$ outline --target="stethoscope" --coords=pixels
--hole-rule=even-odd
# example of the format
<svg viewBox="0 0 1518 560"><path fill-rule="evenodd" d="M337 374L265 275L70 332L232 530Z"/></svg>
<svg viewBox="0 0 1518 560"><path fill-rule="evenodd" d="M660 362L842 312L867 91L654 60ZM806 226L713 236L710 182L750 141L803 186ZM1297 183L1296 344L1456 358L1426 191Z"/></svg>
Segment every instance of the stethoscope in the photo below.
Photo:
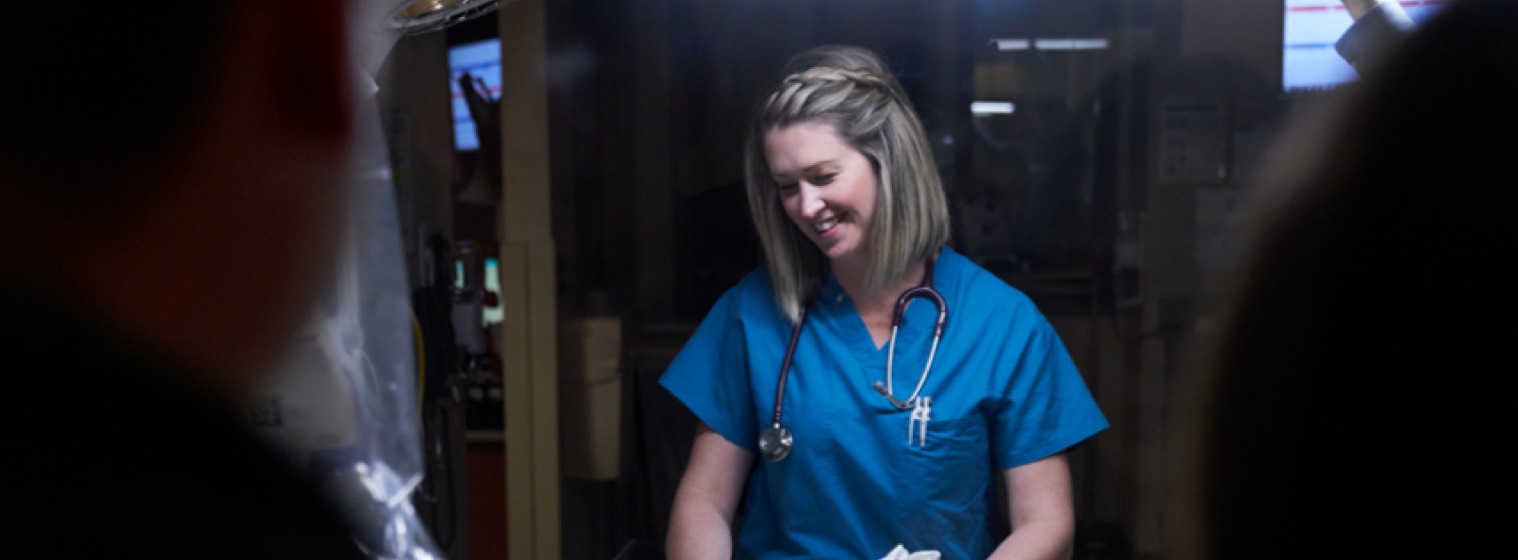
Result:
<svg viewBox="0 0 1518 560"><path fill-rule="evenodd" d="M894 309L886 372L886 382L877 381L871 386L883 395L893 407L900 411L915 409L930 402L927 397L918 398L931 370L932 364L947 320L947 304L941 294L933 288L933 272L934 260L930 257L925 263L925 273L922 283L903 292L899 297ZM916 385L910 396L904 401L894 398L893 386L894 349L905 309L913 298L925 298L931 300L937 308L938 312L928 359ZM803 308L800 319L795 323L782 362L777 384L773 410L773 424L760 434L759 449L762 455L771 462L776 462L788 457L794 443L792 434L782 423L782 408L784 391L788 372L809 305Z"/></svg>

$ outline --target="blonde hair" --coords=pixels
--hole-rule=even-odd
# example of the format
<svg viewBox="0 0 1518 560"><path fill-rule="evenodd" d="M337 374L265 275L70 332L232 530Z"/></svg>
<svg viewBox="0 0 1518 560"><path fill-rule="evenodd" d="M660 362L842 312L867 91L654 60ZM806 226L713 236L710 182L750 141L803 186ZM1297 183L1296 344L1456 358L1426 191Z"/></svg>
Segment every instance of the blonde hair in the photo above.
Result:
<svg viewBox="0 0 1518 560"><path fill-rule="evenodd" d="M945 195L923 127L903 89L877 54L859 47L826 44L798 54L787 63L778 84L765 93L754 114L745 148L745 176L749 206L767 261L777 303L792 322L799 322L806 302L817 290L828 263L826 257L785 214L764 150L764 138L770 131L803 122L829 124L843 141L869 159L877 179L876 205L866 239L869 256L868 288L878 290L900 279L911 264L929 257L950 238L950 225Z"/></svg>

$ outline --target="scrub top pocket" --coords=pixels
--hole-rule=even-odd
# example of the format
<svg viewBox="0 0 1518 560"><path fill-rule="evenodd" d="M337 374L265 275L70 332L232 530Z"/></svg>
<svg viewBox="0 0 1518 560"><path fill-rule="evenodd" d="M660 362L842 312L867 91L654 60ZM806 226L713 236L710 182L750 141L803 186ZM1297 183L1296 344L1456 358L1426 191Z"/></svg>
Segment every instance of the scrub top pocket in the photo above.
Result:
<svg viewBox="0 0 1518 560"><path fill-rule="evenodd" d="M972 410L967 416L953 419L931 419L927 425L926 444L922 444L914 432L911 444L907 441L908 413L890 416L890 422L900 434L899 451L894 454L898 481L903 485L903 503L898 513L901 525L910 535L903 535L903 540L920 548L937 548L950 541L974 551L979 541L989 538L989 527L981 523L968 521L994 518L985 514L986 494L994 488L991 477L995 474L991 462L988 418L977 410ZM917 539L919 543L910 543L907 539Z"/></svg>

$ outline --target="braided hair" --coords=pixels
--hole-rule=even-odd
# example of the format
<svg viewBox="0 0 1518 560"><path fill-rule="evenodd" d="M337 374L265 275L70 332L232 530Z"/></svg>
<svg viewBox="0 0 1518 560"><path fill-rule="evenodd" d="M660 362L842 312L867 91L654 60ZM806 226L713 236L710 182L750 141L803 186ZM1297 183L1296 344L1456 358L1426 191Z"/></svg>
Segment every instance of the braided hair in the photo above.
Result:
<svg viewBox="0 0 1518 560"><path fill-rule="evenodd" d="M817 291L828 264L825 255L799 231L786 215L764 151L764 138L769 132L800 123L830 124L841 140L867 157L876 175L877 190L875 215L865 236L870 261L869 288L878 290L899 280L911 264L927 258L949 240L950 228L946 199L923 127L903 88L876 53L855 46L823 45L798 54L788 62L778 83L762 95L748 132L745 153L746 188L752 216L765 253L777 303L793 322L799 321L807 300Z"/></svg>

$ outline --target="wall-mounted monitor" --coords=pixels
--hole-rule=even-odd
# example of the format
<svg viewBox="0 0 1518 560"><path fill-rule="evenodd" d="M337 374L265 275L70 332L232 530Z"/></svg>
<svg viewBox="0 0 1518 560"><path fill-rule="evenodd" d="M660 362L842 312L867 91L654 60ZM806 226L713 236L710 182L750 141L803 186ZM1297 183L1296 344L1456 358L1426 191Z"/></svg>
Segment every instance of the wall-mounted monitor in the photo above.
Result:
<svg viewBox="0 0 1518 560"><path fill-rule="evenodd" d="M499 98L501 91L501 43L499 38L487 38L453 45L448 48L449 82L451 98L454 144L456 150L466 152L477 151L479 146L475 124L470 114L464 91L459 82L459 78L467 73L478 89L493 99Z"/></svg>
<svg viewBox="0 0 1518 560"><path fill-rule="evenodd" d="M1341 0L1284 0L1282 66L1281 84L1283 91L1290 93L1329 90L1357 79L1356 71L1340 55L1334 46L1354 22ZM1397 3L1415 24L1421 23L1452 0L1384 0Z"/></svg>

